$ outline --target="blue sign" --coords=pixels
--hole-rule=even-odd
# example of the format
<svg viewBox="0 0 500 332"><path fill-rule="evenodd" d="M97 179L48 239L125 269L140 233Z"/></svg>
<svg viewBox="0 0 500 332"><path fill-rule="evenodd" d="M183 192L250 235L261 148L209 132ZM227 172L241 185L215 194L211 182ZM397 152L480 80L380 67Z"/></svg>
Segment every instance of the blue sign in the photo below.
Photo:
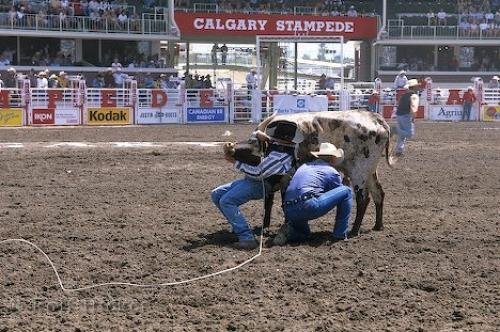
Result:
<svg viewBox="0 0 500 332"><path fill-rule="evenodd" d="M297 108L304 108L306 107L306 103L305 99L300 98L298 99L297 100Z"/></svg>
<svg viewBox="0 0 500 332"><path fill-rule="evenodd" d="M225 111L224 107L217 107L213 108L187 108L187 122L225 122Z"/></svg>

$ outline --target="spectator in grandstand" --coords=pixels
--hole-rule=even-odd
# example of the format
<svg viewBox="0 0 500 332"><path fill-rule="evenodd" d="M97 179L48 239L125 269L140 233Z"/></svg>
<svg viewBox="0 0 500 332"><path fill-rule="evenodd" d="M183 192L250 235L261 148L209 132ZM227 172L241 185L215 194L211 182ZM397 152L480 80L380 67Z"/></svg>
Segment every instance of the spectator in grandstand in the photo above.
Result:
<svg viewBox="0 0 500 332"><path fill-rule="evenodd" d="M216 65L218 61L217 60L217 53L219 49L218 45L215 42L211 50L211 54L212 64Z"/></svg>
<svg viewBox="0 0 500 332"><path fill-rule="evenodd" d="M94 88L103 88L105 84L104 85L104 81L103 74L102 73L98 73L94 79L92 81L91 86Z"/></svg>
<svg viewBox="0 0 500 332"><path fill-rule="evenodd" d="M358 15L358 14L354 6L350 6L348 11L347 12L347 16L350 17L357 17Z"/></svg>
<svg viewBox="0 0 500 332"><path fill-rule="evenodd" d="M58 86L58 79L57 75L53 74L51 74L48 79L48 88L57 88Z"/></svg>
<svg viewBox="0 0 500 332"><path fill-rule="evenodd" d="M144 79L144 87L148 89L152 89L155 88L155 82L153 78L152 78L150 74L147 74Z"/></svg>
<svg viewBox="0 0 500 332"><path fill-rule="evenodd" d="M344 150L336 148L332 143L321 143L319 151L311 153L316 159L300 166L293 176L287 188L284 196L283 209L286 222L273 240L274 245L283 245L287 242L299 242L307 240L310 235L310 228L308 222L325 215L336 207L336 216L332 235L334 241L347 239L348 224L353 202L352 188L342 185L342 175L334 168L338 161L344 157Z"/></svg>
<svg viewBox="0 0 500 332"><path fill-rule="evenodd" d="M11 67L7 69L7 73L4 82L4 87L9 88L13 88L17 87L17 76L16 69L12 67Z"/></svg>
<svg viewBox="0 0 500 332"><path fill-rule="evenodd" d="M496 75L492 77L488 85L488 88L493 89L498 89L500 88L500 84L499 80L500 80L499 76L496 76Z"/></svg>
<svg viewBox="0 0 500 332"><path fill-rule="evenodd" d="M111 64L111 69L112 67L115 71L119 66L121 69L122 65L121 63L120 63L118 58L114 58L113 62Z"/></svg>
<svg viewBox="0 0 500 332"><path fill-rule="evenodd" d="M472 87L468 87L467 91L465 91L462 98L463 100L463 104L462 121L469 121L470 119L471 111L473 103L477 100Z"/></svg>
<svg viewBox="0 0 500 332"><path fill-rule="evenodd" d="M10 61L7 57L5 53L6 52L2 52L0 56L0 66L6 66L10 65Z"/></svg>
<svg viewBox="0 0 500 332"><path fill-rule="evenodd" d="M37 76L37 75L34 68L31 68L27 75L24 77L30 81L30 87L37 87L37 81L38 83Z"/></svg>
<svg viewBox="0 0 500 332"><path fill-rule="evenodd" d="M58 82L57 86L60 88L64 88L63 89L71 87L70 86L70 82L67 75L64 71L60 71L58 77Z"/></svg>
<svg viewBox="0 0 500 332"><path fill-rule="evenodd" d="M214 88L213 87L210 75L208 73L205 77L204 81L203 82L203 88L210 89Z"/></svg>
<svg viewBox="0 0 500 332"><path fill-rule="evenodd" d="M223 65L225 65L227 60L228 48L226 44L225 43L220 47L221 55L221 61Z"/></svg>
<svg viewBox="0 0 500 332"><path fill-rule="evenodd" d="M263 198L266 190L270 189L272 185L272 177L276 175L284 175L290 171L294 162L294 144L292 140L295 134L295 128L291 131L289 127L281 126L276 128L272 139L263 132L257 131L254 135L262 142L266 141L270 143L262 162L256 166L237 161L229 154L225 154L225 159L229 162L233 163L235 168L243 173L244 177L218 187L212 191L211 197L214 203L228 221L231 226L233 233L238 237L238 241L233 244L236 249L250 250L257 248L258 244L253 233L240 209L240 206L252 200L259 200Z"/></svg>
<svg viewBox="0 0 500 332"><path fill-rule="evenodd" d="M396 113L398 138L395 150L396 157L400 157L404 154L406 141L414 136L415 130L414 122L416 114L418 110L419 102L419 97L418 93L420 85L417 79L410 79L405 87L409 90L404 94L400 98Z"/></svg>
<svg viewBox="0 0 500 332"><path fill-rule="evenodd" d="M107 88L116 88L115 81L113 74L113 70L112 68L108 68L104 74L104 87Z"/></svg>
<svg viewBox="0 0 500 332"><path fill-rule="evenodd" d="M257 88L257 82L256 71L255 69L251 69L251 71L246 75L246 79L248 95L248 100L251 100L252 92L253 90Z"/></svg>
<svg viewBox="0 0 500 332"><path fill-rule="evenodd" d="M437 13L437 21L438 25L447 25L447 16L446 12L442 9Z"/></svg>
<svg viewBox="0 0 500 332"><path fill-rule="evenodd" d="M122 68L121 67L117 67L113 74L113 76L115 83L115 87L120 88L122 88L124 85L125 80L129 77L128 76L126 73L122 72Z"/></svg>
<svg viewBox="0 0 500 332"><path fill-rule="evenodd" d="M0 89L3 89L5 87L4 84L3 80L0 78ZM1 73L0 76L1 78Z"/></svg>
<svg viewBox="0 0 500 332"><path fill-rule="evenodd" d="M401 70L394 80L394 88L396 89L400 89L405 88L405 87L408 83L408 79L404 70Z"/></svg>
<svg viewBox="0 0 500 332"><path fill-rule="evenodd" d="M318 82L318 86L319 90L326 90L326 84L327 78L326 80L326 75L323 73L320 77L319 81Z"/></svg>
<svg viewBox="0 0 500 332"><path fill-rule="evenodd" d="M44 71L40 71L37 78L37 83L36 87L39 89L47 89L48 87L47 73Z"/></svg>

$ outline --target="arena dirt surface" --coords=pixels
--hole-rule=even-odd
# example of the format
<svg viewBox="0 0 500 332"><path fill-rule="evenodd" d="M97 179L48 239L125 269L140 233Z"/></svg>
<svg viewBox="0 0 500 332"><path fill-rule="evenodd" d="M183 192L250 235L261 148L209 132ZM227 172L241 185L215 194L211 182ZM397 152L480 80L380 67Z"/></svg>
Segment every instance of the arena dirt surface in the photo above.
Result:
<svg viewBox="0 0 500 332"><path fill-rule="evenodd" d="M409 144L407 157L392 171L384 162L380 167L381 182L386 192L385 231L369 232L374 223L374 210L371 204L363 224L364 235L343 242L330 244L329 235L333 214L312 223L313 237L308 244L266 248L262 256L240 270L183 286L146 289L123 287L113 287L66 294L59 289L55 276L47 263L34 249L22 244L0 245L0 331L424 331L500 331L500 123L421 123L417 124L417 138ZM210 189L239 176L222 157L219 147L175 145L147 148L121 148L106 146L94 148L44 147L44 142L84 141L91 142L128 141L168 142L185 141L223 141L222 134L229 129L237 140L247 137L253 128L248 125L113 128L29 128L0 130L0 142L24 142L24 148L0 148L0 239L24 238L36 243L51 256L68 288L113 281L151 283L176 281L216 271L236 265L255 254L231 249L227 224L210 200ZM254 227L261 224L262 202L245 205L244 211ZM276 231L282 219L278 200L273 212L272 234Z"/></svg>

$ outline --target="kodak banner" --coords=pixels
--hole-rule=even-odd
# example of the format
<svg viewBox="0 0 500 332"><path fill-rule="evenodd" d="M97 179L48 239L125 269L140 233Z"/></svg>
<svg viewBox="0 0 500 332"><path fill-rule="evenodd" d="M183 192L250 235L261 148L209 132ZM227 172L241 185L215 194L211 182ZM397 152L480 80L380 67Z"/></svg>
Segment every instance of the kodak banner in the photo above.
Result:
<svg viewBox="0 0 500 332"><path fill-rule="evenodd" d="M23 124L23 110L19 108L2 108L4 109L0 109L0 127L22 126Z"/></svg>
<svg viewBox="0 0 500 332"><path fill-rule="evenodd" d="M103 108L87 108L87 125L126 125L131 124L130 118L131 116L131 109L127 107L107 107Z"/></svg>
<svg viewBox="0 0 500 332"><path fill-rule="evenodd" d="M485 121L500 121L500 106L483 106L482 111L482 120Z"/></svg>

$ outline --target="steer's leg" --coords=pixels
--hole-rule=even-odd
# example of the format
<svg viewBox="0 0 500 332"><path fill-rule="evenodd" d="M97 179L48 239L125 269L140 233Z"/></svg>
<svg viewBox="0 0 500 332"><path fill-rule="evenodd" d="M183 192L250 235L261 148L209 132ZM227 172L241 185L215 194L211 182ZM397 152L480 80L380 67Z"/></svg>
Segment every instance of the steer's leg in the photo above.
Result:
<svg viewBox="0 0 500 332"><path fill-rule="evenodd" d="M383 230L383 206L385 195L385 193L378 179L377 173L375 171L370 177L368 183L369 192L372 197L375 204L376 214L376 220L374 228L375 231L379 231Z"/></svg>
<svg viewBox="0 0 500 332"><path fill-rule="evenodd" d="M263 229L262 231L269 228L271 219L271 213L274 200L274 192L268 192L270 193L266 193L265 198L264 207L265 211L264 212Z"/></svg>
<svg viewBox="0 0 500 332"><path fill-rule="evenodd" d="M359 235L361 224L363 219L370 199L369 194L367 188L355 188L356 198L356 215L354 223L351 231L349 236L355 236Z"/></svg>

